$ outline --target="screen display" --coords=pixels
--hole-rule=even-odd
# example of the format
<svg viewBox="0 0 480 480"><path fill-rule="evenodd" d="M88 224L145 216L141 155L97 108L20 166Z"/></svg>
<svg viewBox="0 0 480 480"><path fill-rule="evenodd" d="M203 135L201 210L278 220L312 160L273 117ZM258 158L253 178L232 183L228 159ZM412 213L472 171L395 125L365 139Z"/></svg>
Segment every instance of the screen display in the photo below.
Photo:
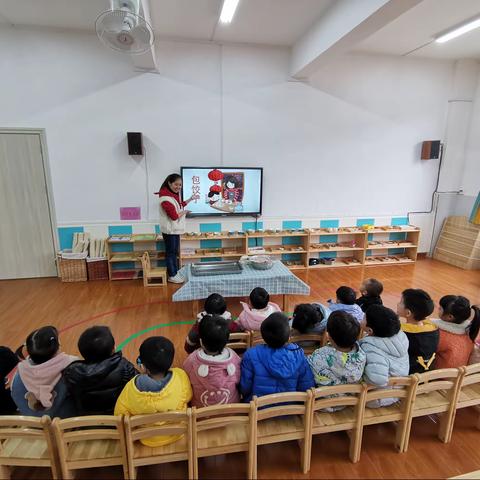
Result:
<svg viewBox="0 0 480 480"><path fill-rule="evenodd" d="M247 215L260 214L262 210L262 186L263 168L187 167L182 167L181 172L183 187L183 199L187 199L193 195L197 197L189 203L186 209L190 211L190 216L223 215Z"/></svg>

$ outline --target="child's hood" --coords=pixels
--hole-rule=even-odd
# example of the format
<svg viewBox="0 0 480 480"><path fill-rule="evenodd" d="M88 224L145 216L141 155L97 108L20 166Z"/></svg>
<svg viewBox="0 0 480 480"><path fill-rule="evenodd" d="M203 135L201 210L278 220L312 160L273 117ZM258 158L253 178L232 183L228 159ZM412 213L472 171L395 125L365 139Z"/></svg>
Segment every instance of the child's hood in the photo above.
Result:
<svg viewBox="0 0 480 480"><path fill-rule="evenodd" d="M162 408L167 400L189 399L188 391L190 391L190 383L184 371L178 368L171 368L172 376L168 383L159 392L140 391L135 384L136 377L131 379L124 388L125 402L130 407L132 414L149 413L154 413L162 410Z"/></svg>
<svg viewBox="0 0 480 480"><path fill-rule="evenodd" d="M360 340L360 347L367 353L371 350L381 351L383 353L393 358L401 358L408 354L409 340L403 331L399 331L397 334L390 337L367 336Z"/></svg>
<svg viewBox="0 0 480 480"><path fill-rule="evenodd" d="M249 318L259 322L263 321L266 317L265 313L263 312L254 311L250 306L250 305L244 302L240 302L243 309L242 313L248 315ZM269 302L267 306L269 310L264 309L268 314L280 311L280 308L274 302Z"/></svg>
<svg viewBox="0 0 480 480"><path fill-rule="evenodd" d="M220 360L215 360L215 357L207 357L201 353L201 348L194 352L196 363L196 372L200 378L210 377L218 375L224 375L230 377L238 377L240 372L240 363L241 361L237 354L230 348L226 348L227 358Z"/></svg>
<svg viewBox="0 0 480 480"><path fill-rule="evenodd" d="M228 321L230 321L232 318L231 314L229 311L225 311L224 313L220 315L223 318ZM203 311L197 314L197 321L200 322L203 318L205 316L209 314L205 311Z"/></svg>
<svg viewBox="0 0 480 480"><path fill-rule="evenodd" d="M303 349L295 344L288 344L283 347L278 349L272 348L266 345L262 345L258 347L262 349L259 359L262 364L272 377L281 379L293 377L302 365L305 359Z"/></svg>

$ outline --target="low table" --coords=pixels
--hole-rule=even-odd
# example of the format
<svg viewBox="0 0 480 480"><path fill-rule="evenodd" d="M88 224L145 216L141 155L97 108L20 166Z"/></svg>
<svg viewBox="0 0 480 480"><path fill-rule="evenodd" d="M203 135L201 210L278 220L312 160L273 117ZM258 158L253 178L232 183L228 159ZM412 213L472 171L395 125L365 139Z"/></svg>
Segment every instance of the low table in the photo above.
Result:
<svg viewBox="0 0 480 480"><path fill-rule="evenodd" d="M301 295L310 295L310 287L296 276L280 261L275 261L273 267L268 270L258 270L247 264L241 273L237 274L214 275L208 276L192 276L189 265L184 266L180 271L186 277L186 283L173 294L172 301L194 301L194 316L199 312L198 300L205 299L212 293L218 293L225 297L247 297L255 287L263 287L271 295L283 295L283 310L287 311L286 295L292 294Z"/></svg>

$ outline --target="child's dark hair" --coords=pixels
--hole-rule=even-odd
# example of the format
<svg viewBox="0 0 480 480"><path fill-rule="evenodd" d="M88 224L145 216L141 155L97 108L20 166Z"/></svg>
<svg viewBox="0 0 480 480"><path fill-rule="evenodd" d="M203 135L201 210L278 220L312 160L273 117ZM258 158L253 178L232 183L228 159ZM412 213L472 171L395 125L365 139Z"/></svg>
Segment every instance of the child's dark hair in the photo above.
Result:
<svg viewBox="0 0 480 480"><path fill-rule="evenodd" d="M148 338L142 343L139 350L140 356L140 361L151 374L166 374L170 368L173 362L175 351L173 343L167 338L160 336Z"/></svg>
<svg viewBox="0 0 480 480"><path fill-rule="evenodd" d="M208 193L208 197L211 198L217 195L220 195L220 193L215 191L211 191Z"/></svg>
<svg viewBox="0 0 480 480"><path fill-rule="evenodd" d="M312 330L316 324L323 320L323 315L321 311L310 304L300 304L295 307L293 314L292 328L293 328L302 334L305 334Z"/></svg>
<svg viewBox="0 0 480 480"><path fill-rule="evenodd" d="M420 321L431 315L434 309L434 303L429 294L425 291L421 289L407 289L402 292L403 303L405 307L412 312L412 315L415 320Z"/></svg>
<svg viewBox="0 0 480 480"><path fill-rule="evenodd" d="M366 323L367 327L371 328L374 336L385 338L387 338L397 334L400 330L401 326L399 318L396 312L389 308L379 305L372 305L365 311Z"/></svg>
<svg viewBox="0 0 480 480"><path fill-rule="evenodd" d="M473 342L477 338L480 328L480 308L476 306L471 306L469 300L464 296L446 295L440 299L439 303L443 310L444 314L448 314L453 316L453 323L460 324L469 319L473 309L474 315L467 329L470 338Z"/></svg>
<svg viewBox="0 0 480 480"><path fill-rule="evenodd" d="M30 359L36 364L41 364L46 362L55 356L59 349L58 330L53 326L45 326L30 333L26 340L26 346Z"/></svg>
<svg viewBox="0 0 480 480"><path fill-rule="evenodd" d="M355 291L350 287L346 286L340 286L336 291L336 296L340 303L348 305L352 305L355 303L356 297Z"/></svg>
<svg viewBox="0 0 480 480"><path fill-rule="evenodd" d="M208 353L221 353L227 344L229 337L229 331L228 322L222 317L218 315L205 315L199 325L199 335L202 345Z"/></svg>
<svg viewBox="0 0 480 480"><path fill-rule="evenodd" d="M367 293L368 296L374 297L379 296L382 294L383 290L383 284L379 281L373 278L369 278L365 280L365 289Z"/></svg>
<svg viewBox="0 0 480 480"><path fill-rule="evenodd" d="M251 292L249 297L251 305L255 309L261 309L266 308L269 302L270 297L268 293L265 289L260 287L255 287Z"/></svg>
<svg viewBox="0 0 480 480"><path fill-rule="evenodd" d="M169 184L173 183L179 179L183 178L179 175L180 174L174 173L169 175L168 175L164 181L161 186L161 190L163 188L167 188L171 191L172 191Z"/></svg>
<svg viewBox="0 0 480 480"><path fill-rule="evenodd" d="M260 328L262 337L266 344L270 347L276 349L280 348L287 343L290 335L290 329L287 316L280 312L275 312L268 316L262 323Z"/></svg>
<svg viewBox="0 0 480 480"><path fill-rule="evenodd" d="M327 323L327 331L329 336L338 347L343 348L352 348L357 340L361 329L360 325L356 319L351 315L344 311L333 311L329 317Z"/></svg>
<svg viewBox="0 0 480 480"><path fill-rule="evenodd" d="M78 348L82 356L87 363L93 363L100 362L108 358L113 354L115 343L114 338L109 327L105 326L94 326L85 330L80 336L78 342Z"/></svg>
<svg viewBox="0 0 480 480"><path fill-rule="evenodd" d="M231 175L231 176L226 177L223 182L225 186L229 183L233 183L234 184L234 188L237 188L238 186L239 181L238 180L236 177Z"/></svg>
<svg viewBox="0 0 480 480"><path fill-rule="evenodd" d="M205 300L204 307L205 312L210 315L223 315L227 308L227 306L224 298L221 294L213 293Z"/></svg>

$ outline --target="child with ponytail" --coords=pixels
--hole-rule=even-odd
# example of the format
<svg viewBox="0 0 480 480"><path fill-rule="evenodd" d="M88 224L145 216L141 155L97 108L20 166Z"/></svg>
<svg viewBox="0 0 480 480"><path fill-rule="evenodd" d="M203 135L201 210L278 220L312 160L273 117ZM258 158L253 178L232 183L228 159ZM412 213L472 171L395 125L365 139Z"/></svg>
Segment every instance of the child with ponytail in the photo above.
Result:
<svg viewBox="0 0 480 480"><path fill-rule="evenodd" d="M440 318L430 320L439 328L440 334L439 342L436 354L436 363L435 368L454 368L467 365L480 329L480 308L476 306L471 306L469 300L462 296L448 295L440 298L438 311Z"/></svg>

